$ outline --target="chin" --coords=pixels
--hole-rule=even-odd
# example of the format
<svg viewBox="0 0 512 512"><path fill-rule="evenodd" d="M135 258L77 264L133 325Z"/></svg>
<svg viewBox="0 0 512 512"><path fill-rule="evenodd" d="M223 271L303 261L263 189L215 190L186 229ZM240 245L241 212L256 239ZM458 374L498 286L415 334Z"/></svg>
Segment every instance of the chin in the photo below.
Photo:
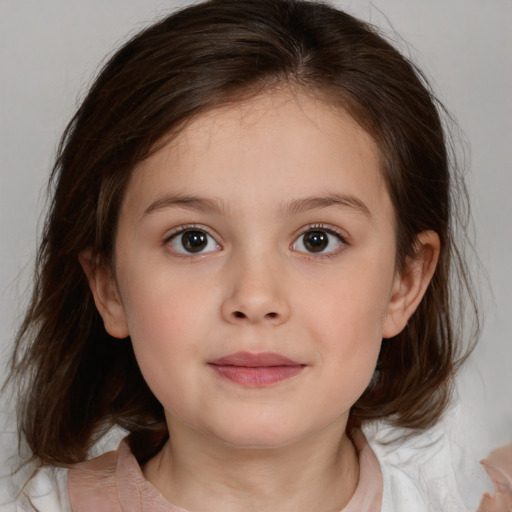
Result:
<svg viewBox="0 0 512 512"><path fill-rule="evenodd" d="M263 422L261 417L248 419L244 421L239 421L239 418L234 418L226 425L217 425L217 428L209 430L209 434L212 435L224 444L242 449L276 449L285 447L299 441L305 437L310 433L307 428L301 429L296 421L287 422L280 418L269 419Z"/></svg>

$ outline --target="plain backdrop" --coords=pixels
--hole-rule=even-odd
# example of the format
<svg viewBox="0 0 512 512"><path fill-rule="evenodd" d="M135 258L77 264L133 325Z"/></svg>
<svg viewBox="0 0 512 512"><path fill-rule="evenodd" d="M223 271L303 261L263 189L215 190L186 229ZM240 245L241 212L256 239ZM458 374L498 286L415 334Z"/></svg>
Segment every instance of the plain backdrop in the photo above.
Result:
<svg viewBox="0 0 512 512"><path fill-rule="evenodd" d="M437 93L457 120L471 146L468 162L468 178L475 224L476 248L488 275L489 286L481 287L485 322L480 344L460 378L460 396L471 412L471 420L481 424L492 446L512 441L512 117L512 74L510 53L512 49L512 0L373 0L339 0L334 4L376 24L425 70ZM0 352L4 364L27 297L45 197L45 186L60 135L105 57L124 40L167 11L186 5L186 1L140 0L0 0L0 319L1 323Z"/></svg>

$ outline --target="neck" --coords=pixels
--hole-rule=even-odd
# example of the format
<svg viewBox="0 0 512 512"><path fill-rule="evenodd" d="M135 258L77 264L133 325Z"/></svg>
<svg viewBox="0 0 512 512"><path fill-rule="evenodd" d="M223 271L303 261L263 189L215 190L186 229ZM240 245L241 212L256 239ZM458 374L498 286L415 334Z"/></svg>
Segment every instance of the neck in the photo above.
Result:
<svg viewBox="0 0 512 512"><path fill-rule="evenodd" d="M355 449L344 431L345 426L334 424L312 437L284 447L257 449L236 447L208 437L197 431L184 428L180 425L173 425L169 440L159 454L149 461L143 469L145 477L173 504L191 511L218 510L233 512L260 510L272 510L300 512L314 510L339 511L348 503L356 488L359 476L359 466Z"/></svg>

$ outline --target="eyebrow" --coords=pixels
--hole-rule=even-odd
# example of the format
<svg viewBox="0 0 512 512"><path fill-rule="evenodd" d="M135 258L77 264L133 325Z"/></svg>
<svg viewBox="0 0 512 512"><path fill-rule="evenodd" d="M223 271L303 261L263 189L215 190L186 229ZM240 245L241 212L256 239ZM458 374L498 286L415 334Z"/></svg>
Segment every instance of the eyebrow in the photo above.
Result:
<svg viewBox="0 0 512 512"><path fill-rule="evenodd" d="M226 209L221 199L213 199L201 197L176 194L172 194L170 195L166 195L151 203L144 211L143 217L159 210L172 207L177 207L205 213L217 212Z"/></svg>
<svg viewBox="0 0 512 512"><path fill-rule="evenodd" d="M366 204L355 196L344 194L337 194L329 193L325 195L307 197L293 200L289 203L285 205L283 209L290 214L299 213L310 210L324 208L332 206L338 206L346 209L350 209L363 214L367 217L371 218L372 216L370 211Z"/></svg>
<svg viewBox="0 0 512 512"><path fill-rule="evenodd" d="M282 210L288 214L295 214L315 209L319 209L334 206L340 207L358 212L370 218L372 217L370 210L361 200L354 196L345 194L330 194L295 199L282 205ZM171 194L159 198L150 204L145 210L142 217L163 209L175 207L187 209L204 213L218 212L227 210L225 203L221 199L175 194Z"/></svg>

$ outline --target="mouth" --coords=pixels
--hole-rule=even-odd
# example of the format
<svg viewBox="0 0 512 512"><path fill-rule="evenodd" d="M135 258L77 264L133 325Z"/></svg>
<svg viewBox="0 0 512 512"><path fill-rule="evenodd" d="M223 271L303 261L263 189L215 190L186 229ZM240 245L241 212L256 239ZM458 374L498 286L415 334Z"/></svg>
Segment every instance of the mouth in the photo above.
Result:
<svg viewBox="0 0 512 512"><path fill-rule="evenodd" d="M246 387L263 387L271 385L290 378L298 374L304 369L306 365L292 360L276 353L267 352L261 353L238 352L207 363L219 376Z"/></svg>

